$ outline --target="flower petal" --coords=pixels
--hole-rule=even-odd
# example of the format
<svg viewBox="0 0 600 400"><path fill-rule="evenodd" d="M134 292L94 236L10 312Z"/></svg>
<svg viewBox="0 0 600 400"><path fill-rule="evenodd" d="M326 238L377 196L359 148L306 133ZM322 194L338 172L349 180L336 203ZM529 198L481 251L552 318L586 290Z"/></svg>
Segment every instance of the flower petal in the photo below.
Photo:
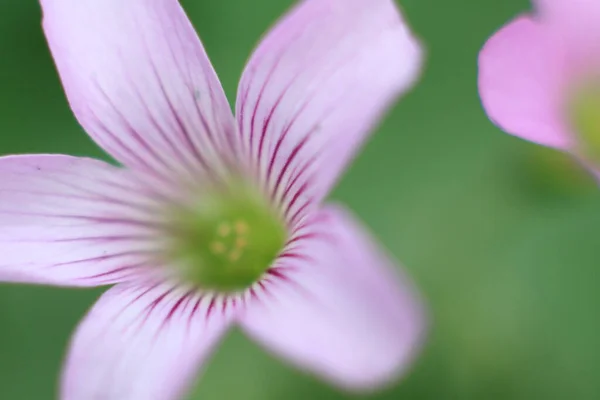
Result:
<svg viewBox="0 0 600 400"><path fill-rule="evenodd" d="M569 25L576 29L579 24L582 34L586 28L596 28L591 31L586 33L590 34L594 31L600 32L600 28L597 23L600 19L600 3L596 0L533 0L539 13L542 17L554 22ZM580 26L581 22L586 26Z"/></svg>
<svg viewBox="0 0 600 400"><path fill-rule="evenodd" d="M117 282L147 271L150 266L149 258L156 247L153 240L155 226L158 222L154 203L147 191L129 172L96 160L58 155L33 155L29 156L12 156L0 158L0 280L61 285L88 286Z"/></svg>
<svg viewBox="0 0 600 400"><path fill-rule="evenodd" d="M220 168L218 153L224 151L228 135L233 135L234 119L218 79L192 26L177 0L42 0L45 32L72 109L79 121L93 138L116 159L128 166L159 172L177 170L196 174L199 168L212 170Z"/></svg>
<svg viewBox="0 0 600 400"><path fill-rule="evenodd" d="M488 40L479 56L479 90L485 110L492 121L509 133L544 145L564 149L568 149L572 141L564 119L563 104L565 87L568 83L568 74L566 70L564 50L560 38L553 35L550 28L526 16L522 16L509 23Z"/></svg>
<svg viewBox="0 0 600 400"><path fill-rule="evenodd" d="M270 271L267 279L262 282L263 291L256 291L242 320L242 325L247 332L274 351L290 359L299 366L319 374L345 388L359 390L370 389L388 382L406 369L421 344L425 326L423 309L414 288L406 277L399 278L391 261L383 254L350 216L340 210L329 208L322 212L311 225L298 234L280 260L281 264Z"/></svg>
<svg viewBox="0 0 600 400"><path fill-rule="evenodd" d="M569 54L569 62L574 74L589 74L591 78L596 79L600 68L600 2L596 0L535 0L540 21L547 25L551 29L566 43Z"/></svg>
<svg viewBox="0 0 600 400"><path fill-rule="evenodd" d="M320 200L325 196L377 120L399 94L408 89L416 80L421 64L421 49L391 0L305 0L293 9L266 37L253 54L242 76L236 104L237 117L245 149L254 163L253 169L275 199L292 209L302 208L310 200Z"/></svg>
<svg viewBox="0 0 600 400"><path fill-rule="evenodd" d="M200 365L229 324L232 313L211 312L211 297L201 295L194 290L162 283L148 286L122 284L108 290L93 308L75 333L64 371L61 392L61 400L81 400L104 399L135 400L143 399L162 400L178 399L193 381Z"/></svg>

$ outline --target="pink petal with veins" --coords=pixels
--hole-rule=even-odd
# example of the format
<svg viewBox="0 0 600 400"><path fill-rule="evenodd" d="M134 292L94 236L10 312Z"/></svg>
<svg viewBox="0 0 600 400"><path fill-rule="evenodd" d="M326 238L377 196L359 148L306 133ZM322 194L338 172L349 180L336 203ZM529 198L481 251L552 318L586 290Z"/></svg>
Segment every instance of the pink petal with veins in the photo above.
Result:
<svg viewBox="0 0 600 400"><path fill-rule="evenodd" d="M234 129L234 120L224 93L200 41L177 0L42 0L45 32L71 106L80 123L97 142L116 159L128 166L160 174L196 174L203 171L218 174L222 168L224 153L231 153L230 142Z"/></svg>
<svg viewBox="0 0 600 400"><path fill-rule="evenodd" d="M347 213L337 208L327 207L299 232L297 238L286 250L277 267L270 271L264 287L248 305L248 310L243 316L242 325L248 333L271 349L304 369L323 376L335 384L348 389L369 390L387 383L406 371L421 345L426 324L422 302L408 278L400 274L397 265L374 242L360 225Z"/></svg>
<svg viewBox="0 0 600 400"><path fill-rule="evenodd" d="M159 236L161 221L156 213L157 204L148 188L132 173L96 160L59 155L0 157L0 280L73 286L95 286L133 279L150 272L156 249L156 240Z"/></svg>
<svg viewBox="0 0 600 400"><path fill-rule="evenodd" d="M245 149L254 165L254 169L275 200L284 203L288 213L293 216L303 213L307 207L323 199L383 114L398 97L412 86L419 74L421 63L421 48L404 21L392 0L307 0L301 2L278 23L258 46L245 69L239 85L236 109L237 118Z"/></svg>
<svg viewBox="0 0 600 400"><path fill-rule="evenodd" d="M211 295L204 296L193 289L182 287L177 284L142 282L138 284L120 284L106 292L88 314L75 333L66 362L61 391L61 399L68 400L114 399L123 400L168 400L179 399L189 388L196 378L198 370L230 323L235 311L224 313L209 313L209 306L213 304Z"/></svg>

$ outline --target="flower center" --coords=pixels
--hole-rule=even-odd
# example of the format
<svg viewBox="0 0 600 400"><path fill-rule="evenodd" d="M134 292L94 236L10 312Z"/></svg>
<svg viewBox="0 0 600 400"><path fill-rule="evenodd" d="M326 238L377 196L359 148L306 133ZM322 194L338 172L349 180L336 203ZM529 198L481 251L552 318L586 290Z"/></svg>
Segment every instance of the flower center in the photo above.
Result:
<svg viewBox="0 0 600 400"><path fill-rule="evenodd" d="M570 122L577 133L580 146L584 156L588 157L593 161L600 162L600 81L596 81L577 90L572 98L570 106Z"/></svg>
<svg viewBox="0 0 600 400"><path fill-rule="evenodd" d="M199 203L178 211L175 226L175 235L171 248L170 257L182 268L185 279L190 280L199 286L208 290L231 291L242 290L256 282L271 265L283 248L286 238L285 225L268 204L260 197L247 190L225 192L204 198Z"/></svg>

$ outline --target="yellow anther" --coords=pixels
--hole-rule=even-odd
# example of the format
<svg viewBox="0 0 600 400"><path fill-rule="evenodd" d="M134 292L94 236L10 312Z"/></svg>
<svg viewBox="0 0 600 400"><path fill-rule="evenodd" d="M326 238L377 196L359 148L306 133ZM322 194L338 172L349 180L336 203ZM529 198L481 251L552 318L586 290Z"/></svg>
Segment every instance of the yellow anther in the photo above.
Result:
<svg viewBox="0 0 600 400"><path fill-rule="evenodd" d="M228 257L229 261L234 262L238 260L241 256L242 252L241 249L235 249L229 253Z"/></svg>
<svg viewBox="0 0 600 400"><path fill-rule="evenodd" d="M210 250L215 254L222 254L224 253L226 249L224 244L223 243L218 241L215 241L210 243Z"/></svg>
<svg viewBox="0 0 600 400"><path fill-rule="evenodd" d="M231 231L231 227L230 224L226 223L220 223L217 229L217 234L221 237L225 237L229 235Z"/></svg>
<svg viewBox="0 0 600 400"><path fill-rule="evenodd" d="M237 234L239 235L243 235L247 233L249 229L249 227L248 225L245 221L241 220L240 220L235 223L235 229Z"/></svg>
<svg viewBox="0 0 600 400"><path fill-rule="evenodd" d="M247 246L247 240L243 237L238 237L236 240L235 244L236 248L241 249Z"/></svg>

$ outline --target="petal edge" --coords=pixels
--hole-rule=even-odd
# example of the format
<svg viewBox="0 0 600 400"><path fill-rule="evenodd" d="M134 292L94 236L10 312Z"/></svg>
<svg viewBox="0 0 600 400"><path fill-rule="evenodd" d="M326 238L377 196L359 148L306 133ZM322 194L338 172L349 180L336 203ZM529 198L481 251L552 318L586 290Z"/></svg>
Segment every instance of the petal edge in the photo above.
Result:
<svg viewBox="0 0 600 400"><path fill-rule="evenodd" d="M560 39L551 34L551 30L542 23L528 16L520 16L499 30L486 42L479 55L479 73L478 82L480 96L485 110L492 121L509 133L540 144L565 150L570 148L572 139L563 119L563 91L566 84L567 74Z"/></svg>

